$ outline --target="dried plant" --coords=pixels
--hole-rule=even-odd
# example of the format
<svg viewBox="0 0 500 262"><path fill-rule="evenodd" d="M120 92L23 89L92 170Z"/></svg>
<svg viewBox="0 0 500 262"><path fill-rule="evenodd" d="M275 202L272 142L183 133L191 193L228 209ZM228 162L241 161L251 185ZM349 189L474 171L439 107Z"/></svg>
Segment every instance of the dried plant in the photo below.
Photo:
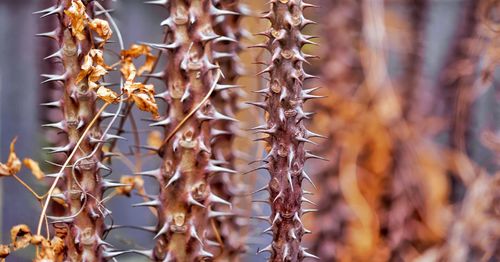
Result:
<svg viewBox="0 0 500 262"><path fill-rule="evenodd" d="M60 122L44 125L48 127L57 128L67 136L67 143L56 147L46 148L51 153L63 153L67 155L66 165L70 164L73 168L64 172L55 174L56 179L49 193L42 212L42 218L57 184L63 193L57 197L62 198L67 206L65 215L61 217L49 217L53 222L67 226L67 234L65 238L66 258L75 261L93 261L102 260L102 252L104 221L108 211L102 205L101 201L104 190L109 186L109 182L102 178L98 171L102 169L109 169L102 163L103 155L99 148L102 132L99 126L99 115L96 103L98 97L108 89L96 83L106 72L108 68L104 63L102 52L103 44L111 37L111 29L106 21L98 19L93 19L93 3L84 4L80 1L58 1L57 4L41 12L44 16L57 15L60 22L54 31L38 35L53 38L59 44L59 50L50 57L61 60L63 67L62 74L43 75L48 78L45 82L61 81L64 90L62 98L46 105L59 107L63 114L63 118ZM37 236L41 232L41 217L37 231ZM56 184L61 176L65 183ZM100 38L95 38L93 32Z"/></svg>
<svg viewBox="0 0 500 262"><path fill-rule="evenodd" d="M215 256L207 250L210 243L217 243L207 238L210 223L213 219L223 216L233 216L231 212L215 211L215 204L232 205L212 192L209 177L213 175L236 173L231 169L222 167L225 161L214 156L214 140L229 131L216 129L212 125L223 122L236 120L218 112L210 96L227 88L227 85L218 84L221 74L218 70L219 66L215 64L215 58L226 53L215 51L213 45L217 43L236 40L228 36L217 35L214 31L213 23L222 16L238 15L233 11L218 9L211 1L178 1L153 1L149 3L163 5L168 10L169 17L160 24L166 28L166 44L150 44L150 46L164 50L169 60L164 71L153 75L165 80L167 90L159 96L168 103L166 114L150 126L164 127L164 139L157 151L162 159L162 165L159 169L142 173L142 175L152 175L157 179L160 186L159 194L149 201L138 205L155 207L158 211L158 225L156 229L156 244L151 259L158 261L188 261L209 259ZM232 107L229 103L224 107Z"/></svg>
<svg viewBox="0 0 500 262"><path fill-rule="evenodd" d="M309 40L314 37L306 35L301 32L302 28L314 22L305 18L303 13L304 9L313 6L300 0L280 1L270 1L270 9L261 17L270 21L270 28L260 34L267 38L266 42L256 46L269 51L271 59L266 66L258 75L269 74L268 84L264 89L257 91L265 97L264 102L252 102L251 104L266 111L266 124L252 129L265 136L258 139L264 141L267 146L267 153L260 166L255 170L266 169L270 175L269 185L264 189L269 192L269 203L271 207L271 214L267 220L272 225L264 231L272 235L272 243L258 252L267 252L271 254L269 261L300 261L307 257L316 258L301 245L303 235L308 232L304 227L301 217L310 210L302 208L302 202L310 202L304 196L302 185L303 179L310 179L304 169L305 161L312 158L322 159L304 148L305 143L312 143L309 139L318 135L306 129L303 121L311 117L312 113L304 111L303 104L307 100L320 97L312 94L315 89L304 89L304 81L314 77L304 72L303 65L312 56L302 52L302 47L307 44L315 44Z"/></svg>
<svg viewBox="0 0 500 262"><path fill-rule="evenodd" d="M243 48L242 40L247 33L241 26L242 16L250 14L249 9L238 0L222 0L214 2L216 8L235 13L231 15L215 16L213 21L215 33L223 36L230 37L234 41L220 41L213 44L213 57L220 67L224 77L219 82L222 90L215 93L212 99L214 105L217 110L230 117L234 118L241 108L239 99L244 95L237 82L238 78L245 73L243 66L238 55ZM236 261L245 251L245 241L243 229L247 227L247 221L239 216L217 217L217 226L222 244L222 254L216 258L223 260ZM235 137L241 133L236 122L232 121L218 121L213 128L220 134L212 139L211 143L214 157L221 162L223 167L236 171L237 149L233 144ZM231 206L221 205L218 210L229 212L232 208L235 213L242 214L244 210L237 210L239 204L236 198L244 193L244 187L240 178L229 173L222 173L210 179L211 190L222 198L230 202ZM213 239L218 239L216 234Z"/></svg>
<svg viewBox="0 0 500 262"><path fill-rule="evenodd" d="M17 138L12 139L8 156L0 161L0 178L13 179L29 191L41 207L36 230L30 229L30 220L11 227L10 240L0 246L0 261L19 258L17 252L31 248L35 250L34 261L116 261L121 255L141 255L152 261L243 261L254 243L258 244L257 253L269 252L268 261L301 261L309 259L336 261L494 261L500 259L500 233L498 156L500 144L493 110L478 118L485 106L480 100L494 83L495 70L500 60L498 11L500 7L498 0L465 0L456 36L451 42L450 54L435 86L427 76L427 57L434 54L429 42L429 13L436 4L426 0L389 1L377 0L347 0L325 1L318 6L298 0L270 0L268 9L260 15L267 29L255 34L265 40L247 50L256 57L257 76L246 76L244 43L254 41L247 31L254 31L253 16L261 3L257 1L247 8L242 0L146 0L166 17L161 23L165 34L162 43L134 43L126 50L119 28L101 0L52 0L53 6L36 12L56 26L55 30L37 35L51 39L57 50L44 59L51 63L43 88L60 88L46 97L56 100L43 103L50 109L42 113L50 123L43 125L51 129L48 151L54 174L46 174L42 165L30 158L20 158L15 150ZM143 218L151 211L155 225L116 224L108 203L114 197L135 195L145 202L133 203L134 218ZM264 87L255 92L262 100L247 103L264 110L263 119L249 119L240 100L252 100L239 83L262 83ZM238 141L246 135L238 129L255 120L264 124L250 129L265 146L253 152ZM149 232L151 245L121 239L118 230L131 228ZM50 182L46 194L39 194L23 179L23 164L38 182ZM252 217L270 223L262 233L254 238L249 214L268 211L271 215ZM319 44L312 41L309 17L322 17L322 40ZM268 199L252 201L269 205L269 209L254 210L249 204L251 194L269 193ZM270 174L269 181L250 181L241 175L263 170ZM134 119L135 108L151 113L144 127ZM257 154L249 165L258 165L239 174L241 160L253 153ZM322 49L322 61L308 66L315 50ZM309 196L304 179L312 184L320 196ZM317 95L310 86L324 85L326 97ZM150 79L164 83L165 89L158 94ZM271 244L262 248L263 233L272 236ZM308 159L331 160L310 165ZM252 182L266 184L255 191ZM318 145L312 138L327 138ZM143 165L157 166L144 172ZM316 145L314 155L307 143ZM121 176L122 165L130 171ZM134 139L131 143L123 141L129 135ZM318 72L323 80L305 81L316 78ZM308 174L318 178L316 186ZM430 100L430 92L439 94Z"/></svg>

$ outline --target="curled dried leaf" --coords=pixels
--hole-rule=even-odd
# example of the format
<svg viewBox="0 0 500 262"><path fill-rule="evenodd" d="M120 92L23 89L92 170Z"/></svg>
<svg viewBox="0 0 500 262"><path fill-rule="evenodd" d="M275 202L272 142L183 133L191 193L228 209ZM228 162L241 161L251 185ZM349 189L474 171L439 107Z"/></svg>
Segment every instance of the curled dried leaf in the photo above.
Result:
<svg viewBox="0 0 500 262"><path fill-rule="evenodd" d="M129 97L133 99L137 107L141 110L146 111L151 113L155 119L159 117L158 111L158 107L155 100L154 95L154 85L147 85L140 83L134 83L127 81L124 86L123 90Z"/></svg>
<svg viewBox="0 0 500 262"><path fill-rule="evenodd" d="M1 163L0 164L0 176L9 176L18 173L21 168L21 162L18 158L14 151L15 144L18 138L14 138L11 143L10 146L10 151L8 159L6 163L5 164Z"/></svg>
<svg viewBox="0 0 500 262"><path fill-rule="evenodd" d="M145 71L150 72L153 70L153 67L156 61L157 57L151 54L151 53L147 53L149 54L146 54L146 59L144 64L140 67L138 71L138 75L142 75Z"/></svg>
<svg viewBox="0 0 500 262"><path fill-rule="evenodd" d="M50 241L44 238L38 244L41 248L40 252L38 253L36 259L33 261L38 262L49 262L62 261L62 257L60 257L64 249L64 242L61 238L57 237L55 237Z"/></svg>
<svg viewBox="0 0 500 262"><path fill-rule="evenodd" d="M88 18L85 5L80 1L82 0L76 0L72 1L71 6L66 10L63 12L69 17L71 24L71 29L72 35L76 37L79 41L86 39L86 37L84 31L86 22Z"/></svg>
<svg viewBox="0 0 500 262"><path fill-rule="evenodd" d="M88 80L88 85L91 90L96 90L100 87L97 83L101 78L102 76L106 75L108 71L107 70L111 68L105 64L103 57L103 52L98 49L91 49L88 54L84 58L84 60L82 64L81 69L75 81L77 83L81 82L86 76Z"/></svg>
<svg viewBox="0 0 500 262"><path fill-rule="evenodd" d="M52 201L62 206L67 207L67 203L62 198L58 197L52 197ZM52 196L57 196L62 194L62 192L60 188L56 187L53 191ZM57 232L57 229L56 230Z"/></svg>
<svg viewBox="0 0 500 262"><path fill-rule="evenodd" d="M100 86L97 90L97 96L103 100L108 103L116 103L118 98L118 95L113 91L109 89L102 86Z"/></svg>
<svg viewBox="0 0 500 262"><path fill-rule="evenodd" d="M31 232L28 226L24 224L14 226L11 230L11 239L12 245L14 248L14 250L20 249L25 247L29 245L32 237Z"/></svg>
<svg viewBox="0 0 500 262"><path fill-rule="evenodd" d="M44 241L45 239L43 236L39 235L36 235L32 236L30 243L33 245L40 245L38 244L42 243L43 239Z"/></svg>
<svg viewBox="0 0 500 262"><path fill-rule="evenodd" d="M121 68L120 70L125 80L131 82L135 79L136 73L136 68L134 64L133 63L131 58L125 58L127 59L122 59L121 63Z"/></svg>
<svg viewBox="0 0 500 262"><path fill-rule="evenodd" d="M107 21L100 19L94 19L92 20L91 20L89 24L88 23L90 29L96 32L104 41L104 42L110 39L112 35L112 31Z"/></svg>
<svg viewBox="0 0 500 262"><path fill-rule="evenodd" d="M43 171L40 168L38 162L35 161L29 158L25 158L23 161L24 165L30 169L32 173L33 176L38 180L39 180L43 179L45 175Z"/></svg>
<svg viewBox="0 0 500 262"><path fill-rule="evenodd" d="M122 69L124 66L130 69L126 71L131 72L130 68L129 68L132 63L133 59L137 58L142 55L146 56L145 63L138 69L137 75L142 75L142 73L146 71L150 72L152 69L157 58L151 52L151 48L145 45L139 44L133 44L128 50L124 50L121 52L122 60ZM122 72L127 80L130 73L126 73ZM133 67L134 71L135 71L135 66Z"/></svg>
<svg viewBox="0 0 500 262"><path fill-rule="evenodd" d="M147 141L148 146L154 147L155 148L159 148L162 144L163 140L161 134L161 132L157 130L154 130L148 134Z"/></svg>
<svg viewBox="0 0 500 262"><path fill-rule="evenodd" d="M7 257L10 253L10 247L6 245L0 245L0 259L3 259Z"/></svg>
<svg viewBox="0 0 500 262"><path fill-rule="evenodd" d="M141 177L135 176L122 176L120 180L120 183L125 184L129 184L126 186L124 186L116 188L116 192L121 195L125 195L129 197L133 189L142 188L143 184L143 181Z"/></svg>

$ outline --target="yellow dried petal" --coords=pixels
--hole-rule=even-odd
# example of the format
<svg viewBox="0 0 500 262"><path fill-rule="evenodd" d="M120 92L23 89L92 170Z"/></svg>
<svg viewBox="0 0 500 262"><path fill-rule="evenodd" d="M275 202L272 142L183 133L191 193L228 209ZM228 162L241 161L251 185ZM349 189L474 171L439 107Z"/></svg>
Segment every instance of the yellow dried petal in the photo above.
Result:
<svg viewBox="0 0 500 262"><path fill-rule="evenodd" d="M38 180L39 180L43 179L45 175L43 171L40 169L39 164L35 161L29 158L25 158L23 161L24 165L30 169L32 173L33 176Z"/></svg>

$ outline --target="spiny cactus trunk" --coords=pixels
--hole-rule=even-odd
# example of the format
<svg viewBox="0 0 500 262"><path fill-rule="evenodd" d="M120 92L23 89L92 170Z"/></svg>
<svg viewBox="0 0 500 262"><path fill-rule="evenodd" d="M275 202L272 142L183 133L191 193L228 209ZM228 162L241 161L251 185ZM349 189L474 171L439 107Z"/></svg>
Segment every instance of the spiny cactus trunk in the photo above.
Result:
<svg viewBox="0 0 500 262"><path fill-rule="evenodd" d="M255 128L257 132L267 135L261 139L268 144L269 151L260 169L267 169L271 177L267 189L269 193L269 203L271 207L271 215L268 219L272 226L266 231L272 233L272 243L260 252L266 251L271 253L269 261L300 261L307 257L314 257L301 246L302 237L307 231L302 224L301 217L304 213L301 202L304 202L302 182L307 176L304 170L304 162L310 158L318 158L305 150L304 145L314 134L305 128L303 120L308 118L312 114L303 111L303 103L314 96L309 93L315 89L304 89L303 84L304 80L313 77L305 73L303 65L308 57L301 49L312 37L302 34L301 30L307 25L313 23L304 17L303 10L309 5L300 0L271 0L270 5L270 10L261 17L271 22L270 30L260 33L268 38L267 42L259 46L269 51L271 55L271 60L266 68L260 74L268 73L270 77L267 88L257 92L265 96L265 101L252 104L266 111L267 123L263 126Z"/></svg>
<svg viewBox="0 0 500 262"><path fill-rule="evenodd" d="M237 54L243 49L242 40L244 32L240 24L241 16L247 13L246 7L241 4L239 0L220 0L216 1L216 7L222 10L230 11L238 13L230 16L216 17L214 21L214 29L217 34L227 36L235 40L235 42L219 42L214 45L214 59L220 66L225 78L220 80L220 84L226 88L226 89L219 92L213 97L214 105L220 112L233 118L240 108L239 101L242 92L238 89L237 80L244 72L243 66ZM217 219L217 225L223 246L223 253L216 258L226 261L237 261L240 254L245 251L245 238L242 231L247 225L246 221L236 216L222 217ZM237 159L233 145L234 138L239 131L237 124L229 121L220 121L214 128L221 131L221 135L213 139L212 144L214 157L219 160L224 162L223 166L232 170L236 170L235 163ZM235 197L243 194L242 182L239 178L227 173L222 173L210 179L211 190L224 199L230 202L235 213L243 213L236 209L238 203ZM230 211L230 206L221 206L219 210Z"/></svg>
<svg viewBox="0 0 500 262"><path fill-rule="evenodd" d="M152 75L163 76L168 91L158 96L165 99L168 104L167 115L151 126L165 126L164 133L166 139L171 132L175 132L165 145L160 148L159 153L163 160L162 167L157 171L152 172L157 178L160 185L159 195L147 205L154 205L158 210L158 223L154 260L161 261L198 261L215 256L206 250L207 246L208 223L215 217L227 215L227 213L213 210L213 204L217 203L229 205L229 203L212 193L208 178L212 174L218 172L234 173L233 170L217 166L220 161L213 160L211 142L218 134L212 126L219 121L232 121L234 120L216 111L210 100L202 101L214 86L217 92L223 86L216 86L214 74L217 67L214 63L213 43L228 40L224 37L220 37L214 33L212 22L215 17L231 13L217 9L209 0L192 1L178 0L169 1L151 1L151 3L162 5L166 7L170 16L161 23L166 27L167 44L151 44L152 47L163 49L167 53L169 61L164 72ZM202 102L198 111L189 118L188 114ZM188 119L179 130L174 130L187 116Z"/></svg>
<svg viewBox="0 0 500 262"><path fill-rule="evenodd" d="M75 80L80 71L83 58L93 46L89 31L85 31L86 37L83 41L72 35L69 17L64 11L69 9L73 1L67 0L60 0L56 5L46 10L45 15L57 15L59 20L57 28L52 32L40 34L54 39L58 42L59 50L50 57L62 61L63 71L60 75L43 75L48 78L45 82L62 82L63 96L58 100L47 105L61 108L63 119L57 123L44 125L50 127L56 128L63 132L68 140L66 144L51 148L47 148L50 153L64 153L68 155L73 151L85 128L91 121L97 113L95 92L90 90L86 80L76 84ZM92 157L79 162L75 167L75 172L74 176L69 168L64 174L63 197L67 205L66 217L52 217L53 222L67 225L69 230L65 240L65 244L67 249L65 257L70 261L102 261L101 252L101 242L104 223L103 209L100 202L103 192L102 180L98 170L102 167L102 153L99 149ZM98 121L90 130L71 161L70 165L74 164L76 160L90 155L95 148L96 144L95 140L100 138L101 134ZM92 16L93 5L91 1L85 5L88 15Z"/></svg>

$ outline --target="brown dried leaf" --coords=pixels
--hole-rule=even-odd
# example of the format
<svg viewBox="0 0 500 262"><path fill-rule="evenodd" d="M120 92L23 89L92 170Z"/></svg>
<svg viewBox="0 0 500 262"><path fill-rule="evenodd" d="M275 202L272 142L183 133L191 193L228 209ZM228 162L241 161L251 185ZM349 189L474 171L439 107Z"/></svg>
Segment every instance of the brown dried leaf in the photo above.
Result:
<svg viewBox="0 0 500 262"><path fill-rule="evenodd" d="M162 144L163 140L162 139L161 132L158 131L158 130L154 130L148 134L147 141L148 146L154 147L155 148L159 148Z"/></svg>
<svg viewBox="0 0 500 262"><path fill-rule="evenodd" d="M11 230L11 241L15 251L16 250L22 248L23 248L29 245L32 237L31 232L28 226L24 224L14 226Z"/></svg>
<svg viewBox="0 0 500 262"><path fill-rule="evenodd" d="M64 244L64 240L59 237L55 236L51 241L51 244L54 251L56 255L58 255L62 254L63 251L65 246Z"/></svg>
<svg viewBox="0 0 500 262"><path fill-rule="evenodd" d="M46 239L43 236L39 235L33 235L30 242L33 245L39 245L44 240Z"/></svg>
<svg viewBox="0 0 500 262"><path fill-rule="evenodd" d="M133 44L129 49L121 51L121 56L125 57L136 58L142 55L146 55L146 54L150 53L150 49L148 46L139 44Z"/></svg>
<svg viewBox="0 0 500 262"><path fill-rule="evenodd" d="M53 197L51 200L54 202L59 204L64 207L67 207L67 203L62 199L58 197ZM59 195L63 192L57 187L55 188L54 189L52 194L53 196L55 195Z"/></svg>
<svg viewBox="0 0 500 262"><path fill-rule="evenodd" d="M60 238L56 236L50 241L44 238L37 244L41 247L41 249L36 258L33 262L46 262L51 261L49 262L63 261L61 255L64 249L64 241Z"/></svg>
<svg viewBox="0 0 500 262"><path fill-rule="evenodd" d="M134 83L131 81L127 81L123 88L123 92L127 94L131 98L133 99L139 109L145 111L152 113L155 118L159 117L158 111L158 107L155 100L154 95L154 85L147 85L140 83Z"/></svg>
<svg viewBox="0 0 500 262"><path fill-rule="evenodd" d="M136 68L134 64L133 63L131 58L126 58L128 59L123 59L122 62L121 68L120 70L124 78L128 81L132 82L135 78L136 74Z"/></svg>
<svg viewBox="0 0 500 262"><path fill-rule="evenodd" d="M145 71L150 72L152 71L154 64L155 63L157 58L150 53L149 53L147 54L146 55L146 59L144 65L140 67L138 71L138 75L142 75Z"/></svg>
<svg viewBox="0 0 500 262"><path fill-rule="evenodd" d="M40 169L39 164L35 161L29 158L25 158L23 161L24 165L30 169L34 177L38 180L39 180L43 179L45 175L43 171Z"/></svg>
<svg viewBox="0 0 500 262"><path fill-rule="evenodd" d="M131 62L132 64L133 59L137 58L142 55L146 56L145 64L138 69L137 75L142 75L142 73L146 71L150 72L152 69L157 58L151 52L151 48L145 45L133 44L128 50L124 50L121 52L122 60L122 67L127 67L126 72L122 71L122 72L127 80L130 73L125 74L132 71L129 69ZM135 70L135 65L133 69Z"/></svg>
<svg viewBox="0 0 500 262"><path fill-rule="evenodd" d="M9 176L18 173L21 168L21 161L18 159L16 153L15 155L14 149L17 138L14 138L10 145L10 153L7 161L5 164L1 163L0 164L0 176Z"/></svg>
<svg viewBox="0 0 500 262"><path fill-rule="evenodd" d="M75 0L77 1L72 1L71 6L66 10L63 12L69 17L71 24L71 31L73 36L77 37L78 40L84 40L86 37L84 33L85 26L86 20L87 22L88 17L86 13L86 9L85 5L80 1L82 0Z"/></svg>
<svg viewBox="0 0 500 262"><path fill-rule="evenodd" d="M102 86L100 86L97 90L97 96L103 100L108 103L116 103L118 98L118 95L113 91L109 89Z"/></svg>
<svg viewBox="0 0 500 262"><path fill-rule="evenodd" d="M7 257L10 253L10 247L6 245L0 245L0 259L3 259Z"/></svg>
<svg viewBox="0 0 500 262"><path fill-rule="evenodd" d="M128 184L128 186L124 186L116 188L116 192L121 195L125 195L129 197L130 197L130 193L135 189L138 188L142 188L143 184L143 181L141 177L135 176L122 176L120 179L120 183L124 184Z"/></svg>
<svg viewBox="0 0 500 262"><path fill-rule="evenodd" d="M90 29L95 31L104 41L106 41L110 39L112 35L112 31L107 21L100 19L94 19L88 24Z"/></svg>

